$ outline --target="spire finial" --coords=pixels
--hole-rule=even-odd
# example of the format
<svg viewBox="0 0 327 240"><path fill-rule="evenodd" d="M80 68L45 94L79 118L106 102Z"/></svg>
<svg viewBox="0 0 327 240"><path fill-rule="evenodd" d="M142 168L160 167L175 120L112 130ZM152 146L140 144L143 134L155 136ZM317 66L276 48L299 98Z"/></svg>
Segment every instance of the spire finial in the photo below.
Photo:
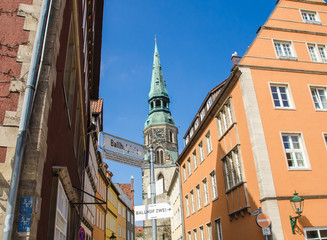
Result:
<svg viewBox="0 0 327 240"><path fill-rule="evenodd" d="M157 42L156 33L155 35L155 44Z"/></svg>

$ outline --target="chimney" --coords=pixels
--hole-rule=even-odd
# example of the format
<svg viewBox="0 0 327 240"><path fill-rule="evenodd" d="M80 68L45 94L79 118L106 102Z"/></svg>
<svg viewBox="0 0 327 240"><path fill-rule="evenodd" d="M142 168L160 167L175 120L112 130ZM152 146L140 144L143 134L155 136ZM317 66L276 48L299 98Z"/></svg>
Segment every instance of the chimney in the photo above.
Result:
<svg viewBox="0 0 327 240"><path fill-rule="evenodd" d="M237 53L238 52L234 52L232 55L231 59L232 61L232 65L233 67L238 64L239 64L240 60L241 62L242 56L238 56Z"/></svg>
<svg viewBox="0 0 327 240"><path fill-rule="evenodd" d="M133 211L134 209L134 186L133 188L134 182L134 178L135 177L131 176L131 206Z"/></svg>

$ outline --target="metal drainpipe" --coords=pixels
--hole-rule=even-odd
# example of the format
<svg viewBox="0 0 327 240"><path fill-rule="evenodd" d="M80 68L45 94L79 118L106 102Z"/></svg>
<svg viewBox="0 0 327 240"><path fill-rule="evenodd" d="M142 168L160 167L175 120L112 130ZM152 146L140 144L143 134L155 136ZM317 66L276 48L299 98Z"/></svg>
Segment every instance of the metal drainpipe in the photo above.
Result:
<svg viewBox="0 0 327 240"><path fill-rule="evenodd" d="M178 169L179 189L180 187L180 202L181 210L182 226L182 239L185 240L185 233L184 216L183 202L182 189L182 185L181 174L180 169L181 169L179 164L177 160L175 163L177 165Z"/></svg>
<svg viewBox="0 0 327 240"><path fill-rule="evenodd" d="M40 63L41 55L45 42L46 36L45 32L46 32L49 21L49 14L51 7L52 0L44 0L42 3L39 20L34 43L31 61L26 87L21 117L17 139L12 172L10 185L4 226L4 230L2 240L10 240L12 236L13 223L14 219L20 175L23 156L24 151L25 147L26 131L29 124L31 114L32 110L35 91L38 81L40 70Z"/></svg>

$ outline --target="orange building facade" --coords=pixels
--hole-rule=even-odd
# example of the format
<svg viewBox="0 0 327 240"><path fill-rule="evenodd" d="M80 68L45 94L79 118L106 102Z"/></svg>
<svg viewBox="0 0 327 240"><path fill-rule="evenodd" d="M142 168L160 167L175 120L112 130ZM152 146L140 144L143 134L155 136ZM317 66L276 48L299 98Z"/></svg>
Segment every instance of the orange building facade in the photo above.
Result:
<svg viewBox="0 0 327 240"><path fill-rule="evenodd" d="M234 66L230 77L209 93L184 137L186 145L178 160L181 167L182 190L186 239L265 239L261 228L256 225L256 217L250 213L259 208L270 217L271 222L269 239L326 239L327 235L326 207L327 203L327 183L325 179L327 152L327 96L326 92L327 84L327 4L321 0L310 1L306 0L280 0L266 22L258 31L257 36L243 58L233 57L233 61L238 60ZM297 216L290 203L295 190L304 201L303 214L298 218L293 235L290 218Z"/></svg>

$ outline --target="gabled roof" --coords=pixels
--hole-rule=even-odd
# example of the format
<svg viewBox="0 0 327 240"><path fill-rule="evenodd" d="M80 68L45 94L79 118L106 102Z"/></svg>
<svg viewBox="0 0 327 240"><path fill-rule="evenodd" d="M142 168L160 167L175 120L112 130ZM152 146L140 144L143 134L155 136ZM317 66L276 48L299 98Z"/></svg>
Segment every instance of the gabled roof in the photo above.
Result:
<svg viewBox="0 0 327 240"><path fill-rule="evenodd" d="M122 184L118 183L119 186L122 190L125 195L127 195L128 199L132 200L131 197L131 184Z"/></svg>

